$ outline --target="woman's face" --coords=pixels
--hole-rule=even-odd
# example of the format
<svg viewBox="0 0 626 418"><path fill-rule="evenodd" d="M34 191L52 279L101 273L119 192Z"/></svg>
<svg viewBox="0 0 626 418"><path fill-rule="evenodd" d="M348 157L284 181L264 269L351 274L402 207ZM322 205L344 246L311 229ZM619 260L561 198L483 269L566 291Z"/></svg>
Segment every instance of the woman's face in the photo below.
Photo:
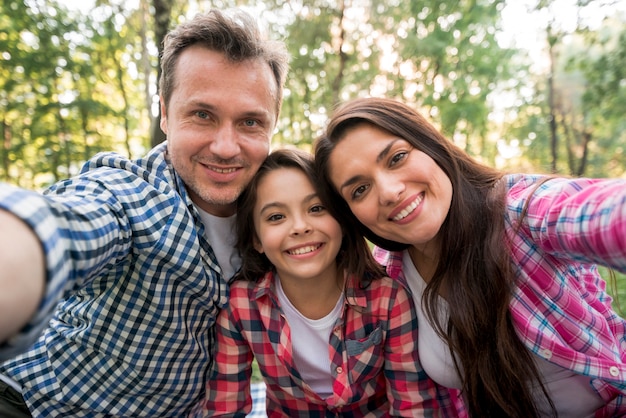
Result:
<svg viewBox="0 0 626 418"><path fill-rule="evenodd" d="M451 204L452 186L448 177L432 158L415 148L408 141L368 124L361 124L349 130L331 153L329 164L331 181L345 200L356 217L373 232L381 237L420 248L426 245L435 238L447 215Z"/></svg>

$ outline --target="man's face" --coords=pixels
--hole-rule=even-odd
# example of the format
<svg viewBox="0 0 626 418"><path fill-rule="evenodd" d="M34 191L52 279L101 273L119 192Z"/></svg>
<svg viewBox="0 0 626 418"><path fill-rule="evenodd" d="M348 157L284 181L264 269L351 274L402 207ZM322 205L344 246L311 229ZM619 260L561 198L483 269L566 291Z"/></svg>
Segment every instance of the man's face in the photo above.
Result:
<svg viewBox="0 0 626 418"><path fill-rule="evenodd" d="M161 100L161 127L168 139L168 151L172 164L185 183L192 201L202 209L217 216L229 216L235 212L235 202L242 190L248 183L268 153L270 141L277 117L275 108L277 89L270 66L260 60L250 60L234 63L229 61L220 53L195 44L182 52L177 63L175 76L176 82L167 109Z"/></svg>

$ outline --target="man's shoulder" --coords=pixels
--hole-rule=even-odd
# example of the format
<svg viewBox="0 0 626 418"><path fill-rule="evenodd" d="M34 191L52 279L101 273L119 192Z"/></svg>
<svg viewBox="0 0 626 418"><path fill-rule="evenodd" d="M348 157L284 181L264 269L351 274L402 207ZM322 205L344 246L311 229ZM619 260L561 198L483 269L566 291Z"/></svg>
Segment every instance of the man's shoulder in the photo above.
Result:
<svg viewBox="0 0 626 418"><path fill-rule="evenodd" d="M148 173L154 174L162 176L168 168L168 163L166 157L166 151L165 144L161 144L153 148L143 157L136 159L132 159L126 156L116 152L101 152L95 155L84 164L81 170L81 174L89 173L97 170L106 169L120 169L136 175L141 175L145 176Z"/></svg>

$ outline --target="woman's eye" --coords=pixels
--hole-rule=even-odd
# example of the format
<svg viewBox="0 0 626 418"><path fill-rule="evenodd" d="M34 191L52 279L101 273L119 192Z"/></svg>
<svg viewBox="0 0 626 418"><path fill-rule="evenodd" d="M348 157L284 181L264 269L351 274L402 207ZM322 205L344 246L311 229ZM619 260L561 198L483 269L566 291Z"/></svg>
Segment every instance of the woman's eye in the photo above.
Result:
<svg viewBox="0 0 626 418"><path fill-rule="evenodd" d="M405 159L408 154L408 152L406 151L402 151L397 153L392 156L390 162L390 166L392 166Z"/></svg>
<svg viewBox="0 0 626 418"><path fill-rule="evenodd" d="M358 187L352 192L352 197L353 199L357 199L361 197L366 191L367 190L367 186L366 185L362 185Z"/></svg>

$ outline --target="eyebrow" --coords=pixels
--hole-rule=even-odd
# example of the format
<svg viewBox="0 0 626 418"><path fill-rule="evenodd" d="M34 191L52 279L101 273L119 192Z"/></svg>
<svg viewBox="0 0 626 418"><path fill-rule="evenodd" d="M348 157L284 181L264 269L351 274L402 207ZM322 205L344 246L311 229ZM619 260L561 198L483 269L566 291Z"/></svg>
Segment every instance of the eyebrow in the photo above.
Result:
<svg viewBox="0 0 626 418"><path fill-rule="evenodd" d="M286 206L287 205L281 202L274 201L268 203L261 207L259 214L263 215L262 214L269 209L274 208L281 208ZM317 192L314 192L304 197L303 202L308 202L312 200L313 200L319 196Z"/></svg>
<svg viewBox="0 0 626 418"><path fill-rule="evenodd" d="M400 138L393 140L386 145L377 156L376 160L376 164L378 164L387 157L395 143L401 140ZM357 175L352 177L347 180L339 187L340 193L345 188L350 186L355 183L359 181L362 177L361 175Z"/></svg>

